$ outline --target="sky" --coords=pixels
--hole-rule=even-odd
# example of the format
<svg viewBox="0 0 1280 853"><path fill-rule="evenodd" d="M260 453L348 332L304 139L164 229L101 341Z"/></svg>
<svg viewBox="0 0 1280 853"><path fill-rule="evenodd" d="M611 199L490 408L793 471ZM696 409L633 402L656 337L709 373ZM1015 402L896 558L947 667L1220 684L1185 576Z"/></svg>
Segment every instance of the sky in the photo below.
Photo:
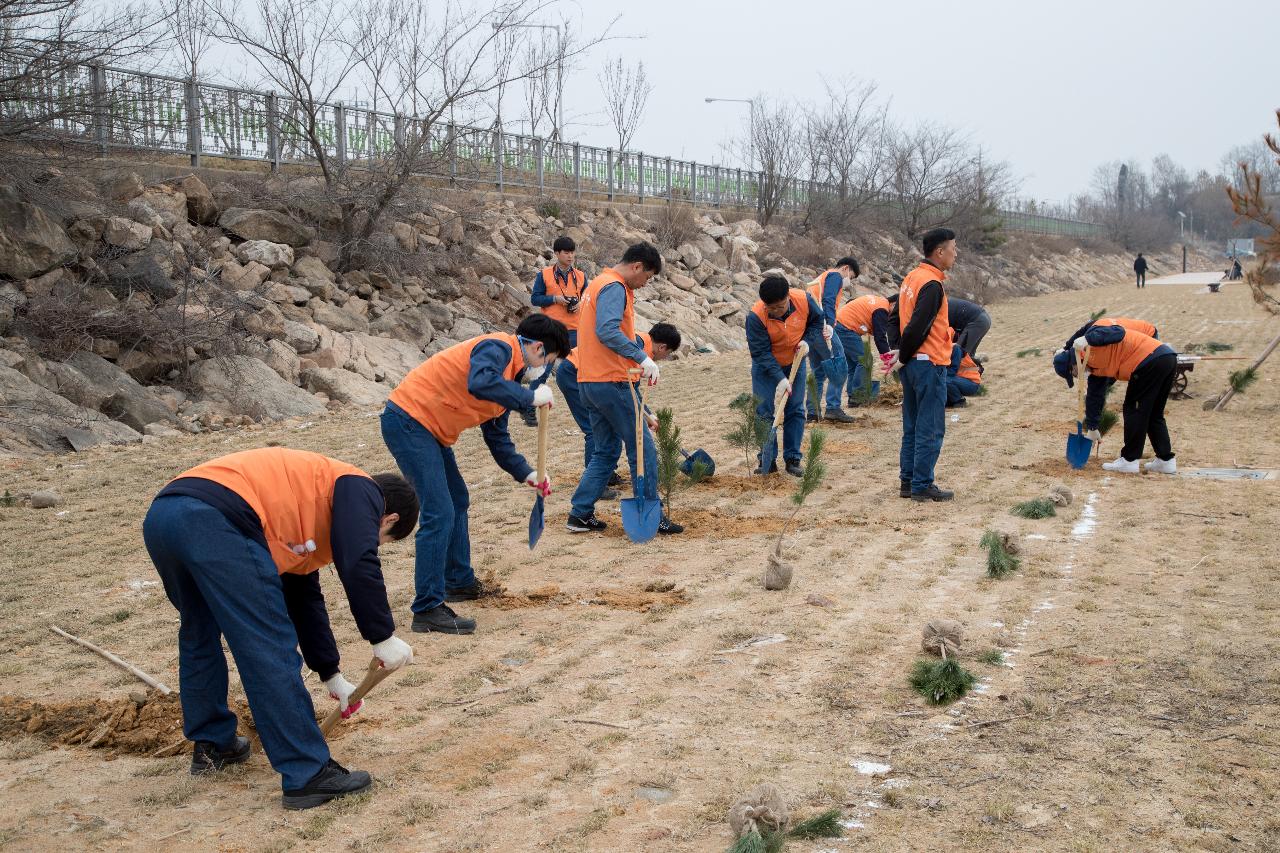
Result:
<svg viewBox="0 0 1280 853"><path fill-rule="evenodd" d="M654 91L633 145L637 150L701 161L723 160L722 143L739 130L748 108L746 104L705 103L705 97L746 98L759 94L802 101L820 100L823 79L857 78L875 82L899 123L933 120L961 129L993 156L1008 161L1022 181L1022 197L1058 201L1087 190L1097 164L1131 157L1145 163L1164 152L1191 171L1214 169L1228 149L1276 131L1275 110L1280 107L1280 75L1272 39L1280 33L1280 1L1245 0L1215 3L1192 0L1077 0L1069 3L1017 2L886 2L815 0L722 3L697 0L647 0L643 3L585 2L565 8L589 32L602 30L618 14L611 40L567 78L567 114L582 121L566 134L588 144L608 145L613 134L604 115L596 70L606 56L643 60Z"/></svg>

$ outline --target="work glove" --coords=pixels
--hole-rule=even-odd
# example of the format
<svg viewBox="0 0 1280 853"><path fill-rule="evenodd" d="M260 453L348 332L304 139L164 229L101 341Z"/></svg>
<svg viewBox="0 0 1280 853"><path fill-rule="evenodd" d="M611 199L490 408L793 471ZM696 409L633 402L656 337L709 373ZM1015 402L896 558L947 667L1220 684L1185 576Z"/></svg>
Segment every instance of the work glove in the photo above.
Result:
<svg viewBox="0 0 1280 853"><path fill-rule="evenodd" d="M823 330L823 339L829 344L832 339L834 331L833 327L830 324L824 323Z"/></svg>
<svg viewBox="0 0 1280 853"><path fill-rule="evenodd" d="M413 648L407 643L397 637L393 636L372 646L373 655L378 658L385 669L393 671L407 664L413 657Z"/></svg>
<svg viewBox="0 0 1280 853"><path fill-rule="evenodd" d="M882 373L887 375L893 372L897 368L898 350L891 350L879 356L881 363Z"/></svg>
<svg viewBox="0 0 1280 853"><path fill-rule="evenodd" d="M658 429L659 422L657 416L646 411L645 416L646 422L650 430L656 433Z"/></svg>
<svg viewBox="0 0 1280 853"><path fill-rule="evenodd" d="M1098 429L1092 429L1085 432L1085 437L1090 440L1096 443L1101 441L1102 435Z"/></svg>
<svg viewBox="0 0 1280 853"><path fill-rule="evenodd" d="M524 482L531 487L536 489L543 498L548 497L551 493L551 485L549 475L545 475L541 483L537 483L537 475L536 471L531 471L526 477Z"/></svg>
<svg viewBox="0 0 1280 853"><path fill-rule="evenodd" d="M1081 336L1075 339L1073 343L1073 347L1076 353L1080 353L1087 349L1089 345L1085 337Z"/></svg>
<svg viewBox="0 0 1280 853"><path fill-rule="evenodd" d="M553 396L550 388L544 384L534 390L534 407L545 406L552 407Z"/></svg>
<svg viewBox="0 0 1280 853"><path fill-rule="evenodd" d="M650 386L656 385L659 379L659 368L656 362L650 357L646 356L640 365L642 373L641 374L643 379L647 380Z"/></svg>
<svg viewBox="0 0 1280 853"><path fill-rule="evenodd" d="M775 396L779 393L784 393L789 397L791 393L792 387L789 379L783 377L776 386Z"/></svg>
<svg viewBox="0 0 1280 853"><path fill-rule="evenodd" d="M324 682L326 688L331 698L337 700L343 720L358 712L362 706L362 701L358 701L352 706L350 702L350 698L356 687L350 682L340 672Z"/></svg>

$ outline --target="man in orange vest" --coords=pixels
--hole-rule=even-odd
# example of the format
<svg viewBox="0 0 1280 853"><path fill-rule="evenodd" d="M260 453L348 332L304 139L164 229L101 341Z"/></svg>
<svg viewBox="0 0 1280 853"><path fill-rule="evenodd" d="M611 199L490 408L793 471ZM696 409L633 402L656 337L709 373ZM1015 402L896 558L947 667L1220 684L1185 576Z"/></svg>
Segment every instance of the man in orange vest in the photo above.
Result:
<svg viewBox="0 0 1280 853"><path fill-rule="evenodd" d="M641 379L653 386L659 379L659 365L636 341L634 294L662 269L662 257L656 248L646 242L629 246L616 266L605 269L589 283L579 305L578 369L577 380L581 400L588 413L594 450L573 496L566 527L571 533L600 532L608 526L594 515L594 507L612 475L625 446L633 483L640 469L644 472L645 498L657 501L657 452L649 429L643 429L642 448L636 448L635 423L636 410L630 385L638 378L629 371L639 367ZM683 527L671 521L663 512L658 530L661 535L683 533Z"/></svg>
<svg viewBox="0 0 1280 853"><path fill-rule="evenodd" d="M967 405L966 397L980 394L984 367L968 353L964 352L960 344L955 342L952 351L952 359L948 368L946 408L963 407Z"/></svg>
<svg viewBox="0 0 1280 853"><path fill-rule="evenodd" d="M815 352L810 353L809 362L815 376L817 397L808 399L808 421L816 421L825 385L829 382L826 392L825 420L841 423L851 423L855 420L841 408L843 390L848 379L849 371L842 340L835 335L838 313L844 303L843 289L846 283L858 277L860 270L857 260L852 257L843 257L836 262L836 266L819 275L807 288L808 293L820 307L824 319L823 336L830 349L830 355L825 362L817 362Z"/></svg>
<svg viewBox="0 0 1280 853"><path fill-rule="evenodd" d="M903 435L900 453L900 496L918 501L945 501L954 498L954 492L939 488L934 481L934 471L945 435L945 408L947 393L947 370L952 356L952 332L949 325L947 297L943 284L958 255L954 231L937 227L924 234L922 240L924 260L904 278L891 317L890 327L891 343L897 338L897 359L903 391ZM883 362L891 365L894 360L884 357Z"/></svg>
<svg viewBox="0 0 1280 853"><path fill-rule="evenodd" d="M798 477L803 474L801 446L805 424L804 393L791 386L789 375L799 343L806 341L820 364L830 357L824 334L824 315L810 293L790 286L782 276L766 276L758 289L759 298L745 319L745 331L751 359L752 393L760 400L755 414L761 421L772 423L775 415L774 400L778 393L785 392L782 450L786 473ZM805 388L805 369L802 363L796 374L796 382L801 390ZM756 472L770 474L773 470Z"/></svg>
<svg viewBox="0 0 1280 853"><path fill-rule="evenodd" d="M570 350L567 330L560 322L540 313L523 318L514 334L496 333L479 336L441 351L410 372L392 392L381 418L382 436L399 467L413 485L421 505L415 557L415 589L413 631L468 635L475 630L475 620L457 615L447 603L474 600L487 592L475 577L471 561L468 522L469 494L452 449L463 430L478 426L495 462L517 482L523 482L546 495L550 493L549 478L538 483L534 470L514 446L507 429L508 411L552 403L551 389L544 383L533 389L525 386L543 378L557 357L566 356Z"/></svg>
<svg viewBox="0 0 1280 853"><path fill-rule="evenodd" d="M1075 339L1071 348L1060 351L1054 357L1054 369L1072 387L1077 377L1076 353L1083 354L1088 375L1084 424L1088 437L1096 442L1102 440L1098 428L1108 387L1118 379L1128 382L1122 409L1124 442L1119 458L1102 466L1106 470L1121 473L1140 473L1139 459L1149 436L1155 457L1142 467L1156 473L1176 474L1176 464L1164 412L1176 373L1177 355L1173 349L1156 339L1118 324L1103 324L1099 322Z"/></svg>
<svg viewBox="0 0 1280 853"><path fill-rule="evenodd" d="M538 272L533 283L531 298L532 305L541 309L544 314L561 322L568 329L571 347L577 346L578 313L579 302L585 287L585 274L574 267L577 244L568 236L559 236L551 247L557 263L545 267Z"/></svg>
<svg viewBox="0 0 1280 853"><path fill-rule="evenodd" d="M856 399L855 395L864 390L866 385L866 372L862 361L864 353L863 335L870 336L878 353L882 356L891 351L887 334L889 316L892 309L890 300L877 294L866 294L849 300L838 310L835 335L843 347L849 372L849 378L847 387L850 405L857 405L863 401ZM879 388L879 381L870 382L870 398L876 398Z"/></svg>
<svg viewBox="0 0 1280 853"><path fill-rule="evenodd" d="M1076 340L1084 335L1096 325L1108 326L1113 325L1123 326L1126 330L1134 331L1155 339L1159 340L1158 329L1154 324L1140 319L1124 317L1104 317L1088 322L1070 336L1062 348L1068 350L1072 349Z"/></svg>
<svg viewBox="0 0 1280 853"><path fill-rule="evenodd" d="M419 506L410 486L397 474L368 475L356 467L310 452L274 447L233 453L192 468L168 483L154 499L143 524L143 539L168 597L179 612L179 675L185 737L194 742L191 774L211 772L248 760L250 741L236 735L237 719L227 706L228 674L221 638L232 651L264 751L282 780L284 807L302 810L370 787L368 772L346 770L331 758L300 671L302 660L318 675L345 715L359 709L348 705L354 686L343 676L321 589L319 569L333 562L360 632L384 667L395 670L412 659L413 649L395 635L378 554L379 546L405 538L413 529Z"/></svg>

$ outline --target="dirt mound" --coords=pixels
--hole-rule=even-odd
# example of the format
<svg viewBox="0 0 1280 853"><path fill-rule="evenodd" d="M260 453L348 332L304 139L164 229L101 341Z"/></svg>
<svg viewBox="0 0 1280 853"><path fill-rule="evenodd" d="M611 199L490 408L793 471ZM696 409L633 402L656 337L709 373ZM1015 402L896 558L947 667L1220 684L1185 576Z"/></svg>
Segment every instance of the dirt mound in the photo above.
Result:
<svg viewBox="0 0 1280 853"><path fill-rule="evenodd" d="M486 596L476 601L475 605L505 609L519 609L544 606L564 606L584 603L614 609L646 612L655 606L674 606L687 603L689 598L686 592L669 582L649 583L642 589L601 588L588 593L572 593L562 591L558 585L548 584L523 593L514 593L501 586L497 594Z"/></svg>
<svg viewBox="0 0 1280 853"><path fill-rule="evenodd" d="M719 474L692 487L691 491L716 491L731 494L758 493L789 493L794 491L794 481L784 476L774 476L764 477L749 475Z"/></svg>

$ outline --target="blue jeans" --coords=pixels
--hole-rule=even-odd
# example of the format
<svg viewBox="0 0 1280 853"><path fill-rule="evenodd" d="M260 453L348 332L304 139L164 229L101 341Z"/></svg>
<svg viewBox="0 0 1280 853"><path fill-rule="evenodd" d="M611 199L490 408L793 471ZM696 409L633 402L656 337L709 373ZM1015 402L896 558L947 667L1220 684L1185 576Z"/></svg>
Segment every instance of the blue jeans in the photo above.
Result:
<svg viewBox="0 0 1280 853"><path fill-rule="evenodd" d="M803 361L798 369L792 392L784 405L784 418L782 430L782 456L785 462L800 462L802 458L801 447L805 425L804 396L806 369ZM776 380L768 377L764 370L753 363L751 372L752 393L761 400L756 413L758 418L771 425L774 418L774 401L777 385ZM782 370L789 375L790 365L785 365Z"/></svg>
<svg viewBox="0 0 1280 853"><path fill-rule="evenodd" d="M847 393L851 396L863 389L866 379L866 371L862 361L864 354L864 345L862 337L855 332L837 323L836 330L836 336L843 346L849 375L847 385ZM874 379L871 384L871 397L875 398L878 394L880 382Z"/></svg>
<svg viewBox="0 0 1280 853"><path fill-rule="evenodd" d="M626 382L585 382L578 385L580 396L590 419L593 445L593 452L572 499L571 513L581 518L593 513L595 504L615 470L625 446L633 484L637 475L637 462L635 432L635 406ZM648 428L642 422L643 446L644 498L657 500L657 460L655 444Z"/></svg>
<svg viewBox="0 0 1280 853"><path fill-rule="evenodd" d="M193 497L170 495L154 500L143 523L143 539L168 597L181 616L178 632L180 695L186 739L226 748L235 742L237 718L227 705L228 671L221 640L224 636L236 663L266 757L281 776L283 790L302 788L325 765L331 755L317 724L311 697L302 679L296 631L288 613L277 568L267 549L235 528L219 510Z"/></svg>
<svg viewBox="0 0 1280 853"><path fill-rule="evenodd" d="M825 393L826 409L841 408L843 403L842 392L848 378L845 352L839 338L833 334L830 344L832 356L830 360L819 363L813 355L809 357L816 381L817 398L808 399L808 412L816 417L818 410L818 399L824 394L824 385L827 385ZM802 382L799 387L803 390L807 387Z"/></svg>
<svg viewBox="0 0 1280 853"><path fill-rule="evenodd" d="M901 368L900 374L903 391L903 435L900 453L900 480L911 482L911 492L918 493L925 491L934 481L934 469L943 443L945 432L945 407L947 392L947 365L936 365L926 360L913 359Z"/></svg>
<svg viewBox="0 0 1280 853"><path fill-rule="evenodd" d="M980 386L971 380L960 376L952 376L947 379L947 406L954 406L965 397L976 395L979 391Z"/></svg>
<svg viewBox="0 0 1280 853"><path fill-rule="evenodd" d="M577 377L577 369L569 362L563 359L557 367L556 376L557 385L574 420L582 431L584 438L584 467L589 464L593 453L593 435L589 411L582 400Z"/></svg>
<svg viewBox="0 0 1280 853"><path fill-rule="evenodd" d="M440 444L432 433L393 403L388 403L381 417L382 436L398 466L415 490L420 504L419 524L415 537L415 597L411 607L413 613L424 613L443 603L446 592L466 588L476 583L471 563L468 524L469 493L457 466L453 449Z"/></svg>

